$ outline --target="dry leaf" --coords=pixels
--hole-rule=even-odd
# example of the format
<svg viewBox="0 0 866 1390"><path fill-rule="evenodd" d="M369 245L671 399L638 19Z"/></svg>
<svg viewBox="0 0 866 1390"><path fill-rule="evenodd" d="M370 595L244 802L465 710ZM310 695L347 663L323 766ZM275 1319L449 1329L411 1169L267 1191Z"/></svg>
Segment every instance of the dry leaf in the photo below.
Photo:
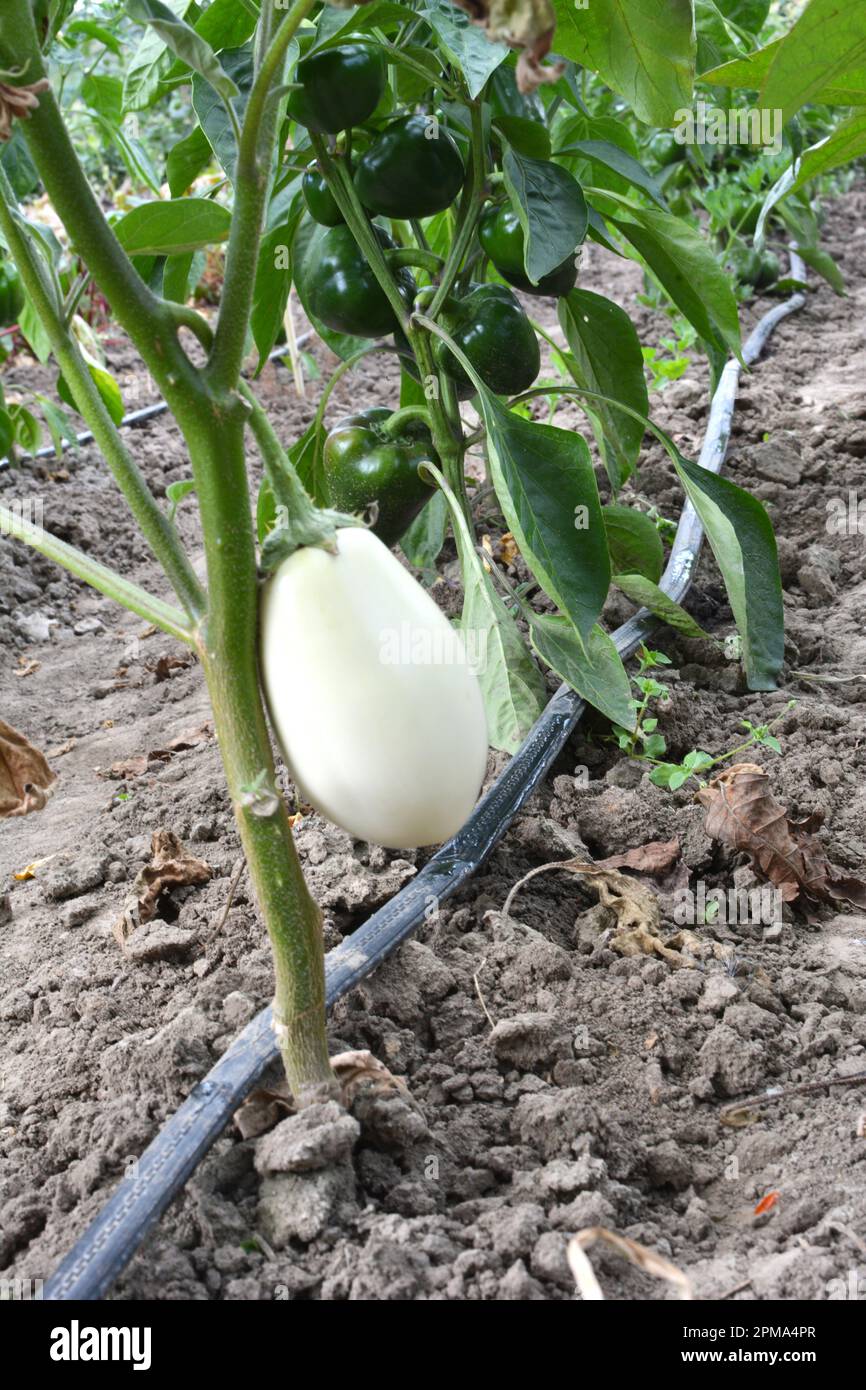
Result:
<svg viewBox="0 0 866 1390"><path fill-rule="evenodd" d="M42 808L56 779L43 754L33 747L24 736L0 719L0 818L24 815Z"/></svg>
<svg viewBox="0 0 866 1390"><path fill-rule="evenodd" d="M38 94L48 90L50 85L48 78L43 78L33 84L17 86L13 86L6 83L0 83L0 142L6 142L11 138L13 122L17 119L29 119L31 112L39 107Z"/></svg>
<svg viewBox="0 0 866 1390"><path fill-rule="evenodd" d="M368 1050L351 1050L331 1057L331 1065L340 1083L343 1102L348 1108L361 1090L377 1094L389 1094L398 1093L406 1098L411 1098L404 1080L396 1076Z"/></svg>
<svg viewBox="0 0 866 1390"><path fill-rule="evenodd" d="M599 1226L580 1230L569 1241L567 1256L575 1281L584 1300L603 1300L604 1296L585 1251L600 1240L621 1255L630 1263L645 1272L674 1286L681 1300L692 1301L694 1297L692 1286L686 1274L661 1255L631 1239L617 1234L603 1227Z"/></svg>
<svg viewBox="0 0 866 1390"><path fill-rule="evenodd" d="M663 876L676 866L680 856L680 841L675 838L666 842L654 841L596 862L596 868L609 869L628 868L657 877Z"/></svg>
<svg viewBox="0 0 866 1390"><path fill-rule="evenodd" d="M340 1084L340 1101L348 1109L361 1091L373 1095L398 1094L411 1101L411 1096L403 1079L393 1075L386 1066L367 1050L352 1050L331 1057L331 1065ZM287 1083L283 1079L273 1087L257 1087L233 1116L234 1123L244 1139L259 1137L289 1115L296 1113L296 1106ZM275 1022L274 1030L278 1035L278 1026Z"/></svg>
<svg viewBox="0 0 866 1390"><path fill-rule="evenodd" d="M848 901L866 910L866 882L843 874L829 862L815 831L821 823L821 814L814 814L801 822L792 822L771 794L769 776L757 764L734 764L696 793L696 799L706 808L706 830L709 835L736 850L748 853L753 867L779 890L783 900L792 903L802 896L806 904L820 902Z"/></svg>
<svg viewBox="0 0 866 1390"><path fill-rule="evenodd" d="M163 764L169 762L175 752L188 750L208 740L212 734L212 725L207 723L179 735L168 743L167 748L152 750L144 755L138 755L115 762L107 770L100 772L100 776L127 781L143 775L155 764Z"/></svg>
<svg viewBox="0 0 866 1390"><path fill-rule="evenodd" d="M233 1120L243 1139L257 1138L267 1132L288 1115L296 1112L287 1082L283 1081L273 1088L257 1087L233 1114Z"/></svg>
<svg viewBox="0 0 866 1390"><path fill-rule="evenodd" d="M13 675L20 678L26 678L36 673L41 667L41 663L34 659L28 659L22 655L19 658L19 663L18 668L13 671Z"/></svg>
<svg viewBox="0 0 866 1390"><path fill-rule="evenodd" d="M77 740L72 736L61 745L54 749L50 749L47 756L50 758L56 758L68 754L76 745Z"/></svg>
<svg viewBox="0 0 866 1390"><path fill-rule="evenodd" d="M33 880L36 876L37 870L52 860L56 856L52 855L32 861L21 870L12 874L12 878L16 881L21 882L27 882Z"/></svg>
<svg viewBox="0 0 866 1390"><path fill-rule="evenodd" d="M516 76L518 89L523 93L531 93L541 84L558 80L564 70L564 64L560 63L544 66L542 61L550 51L556 24L555 10L549 0L454 0L485 33L492 42L502 42L513 48L522 50L518 59Z"/></svg>
<svg viewBox="0 0 866 1390"><path fill-rule="evenodd" d="M181 886L199 885L209 880L211 875L210 867L203 861L192 856L175 834L166 828L153 833L151 845L151 861L139 871L133 885L132 894L114 928L115 939L123 946L137 926L148 922L155 916L160 897L173 888Z"/></svg>

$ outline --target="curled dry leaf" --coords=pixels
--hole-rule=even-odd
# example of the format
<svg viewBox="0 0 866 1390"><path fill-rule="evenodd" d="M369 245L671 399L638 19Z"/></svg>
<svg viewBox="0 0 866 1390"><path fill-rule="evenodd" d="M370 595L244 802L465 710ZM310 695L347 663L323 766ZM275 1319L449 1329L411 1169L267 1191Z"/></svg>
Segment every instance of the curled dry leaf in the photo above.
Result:
<svg viewBox="0 0 866 1390"><path fill-rule="evenodd" d="M600 1240L641 1270L674 1286L680 1300L691 1301L695 1298L691 1283L685 1273L661 1255L631 1239L620 1235L602 1226L581 1229L569 1241L567 1253L570 1267L579 1291L585 1300L603 1300L604 1296L585 1251Z"/></svg>
<svg viewBox="0 0 866 1390"><path fill-rule="evenodd" d="M153 833L151 845L151 862L140 870L133 884L132 894L114 928L115 937L123 947L136 927L149 921L155 916L160 896L173 888L182 886L199 885L209 880L211 873L210 867L203 861L192 856L173 831L161 829Z"/></svg>
<svg viewBox="0 0 866 1390"><path fill-rule="evenodd" d="M726 769L695 795L706 810L706 830L709 835L734 849L748 854L754 868L778 889L783 900L793 903L802 897L806 906L819 902L848 901L866 910L866 883L852 876L845 875L830 863L815 832L821 824L822 816L818 812L801 822L792 822L772 795L769 776L757 764L741 763Z"/></svg>
<svg viewBox="0 0 866 1390"><path fill-rule="evenodd" d="M331 1064L340 1086L340 1101L348 1110L359 1094L380 1095L398 1094L414 1104L404 1080L392 1074L386 1066L367 1050L353 1050L332 1056ZM296 1112L296 1106L287 1082L281 1080L272 1087L259 1087L254 1090L233 1116L234 1123L244 1139L258 1137L273 1128L279 1121Z"/></svg>
<svg viewBox="0 0 866 1390"><path fill-rule="evenodd" d="M0 719L0 818L24 815L42 808L56 779L43 754L33 747L23 735Z"/></svg>
<svg viewBox="0 0 866 1390"><path fill-rule="evenodd" d="M544 83L556 81L562 74L565 65L558 63L545 66L543 62L550 50L556 26L556 16L551 0L453 0L485 33L492 42L501 42L521 51L517 66L516 78L519 92L531 93Z"/></svg>
<svg viewBox="0 0 866 1390"><path fill-rule="evenodd" d="M32 112L39 107L38 95L48 90L50 85L46 77L32 84L16 86L0 81L0 142L6 142L11 138L13 124L16 119L28 119Z"/></svg>

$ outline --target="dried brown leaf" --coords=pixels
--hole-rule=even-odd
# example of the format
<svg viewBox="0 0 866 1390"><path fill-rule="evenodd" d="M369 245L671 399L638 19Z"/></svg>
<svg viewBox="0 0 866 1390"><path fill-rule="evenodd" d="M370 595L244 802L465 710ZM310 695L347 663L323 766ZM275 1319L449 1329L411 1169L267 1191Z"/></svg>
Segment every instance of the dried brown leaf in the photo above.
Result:
<svg viewBox="0 0 866 1390"><path fill-rule="evenodd" d="M585 1251L600 1240L621 1255L631 1264L656 1278L662 1279L675 1287L680 1300L691 1301L695 1298L691 1283L686 1274L663 1256L631 1239L620 1235L604 1227L596 1226L578 1231L571 1239L568 1246L568 1260L580 1292L585 1300L603 1300L604 1296L587 1257Z"/></svg>
<svg viewBox="0 0 866 1390"><path fill-rule="evenodd" d="M521 51L517 66L516 76L518 89L523 93L530 93L543 83L556 81L562 74L565 64L559 63L544 66L543 61L550 50L556 27L555 10L550 0L453 0L457 5L467 13L473 22L481 27L492 42L501 42Z"/></svg>
<svg viewBox="0 0 866 1390"><path fill-rule="evenodd" d="M0 719L0 818L25 815L42 808L56 779L43 754L31 745L25 736Z"/></svg>
<svg viewBox="0 0 866 1390"><path fill-rule="evenodd" d="M754 869L778 889L784 902L795 902L802 896L806 903L848 901L866 910L866 883L859 879L843 874L831 864L815 831L822 821L817 813L800 822L792 822L772 795L769 776L756 764L741 763L726 769L696 794L696 798L706 809L706 833L732 848L748 854Z"/></svg>
<svg viewBox="0 0 866 1390"><path fill-rule="evenodd" d="M27 85L14 86L0 81L0 142L6 142L11 138L14 120L28 119L34 110L39 107L38 95L49 89L50 83L46 77L34 83Z"/></svg>
<svg viewBox="0 0 866 1390"><path fill-rule="evenodd" d="M123 947L137 926L148 922L155 916L160 897L175 887L199 885L209 880L211 871L207 863L192 856L173 831L161 829L153 833L151 845L151 861L139 871L133 885L132 894L114 928L115 937Z"/></svg>
<svg viewBox="0 0 866 1390"><path fill-rule="evenodd" d="M680 841L675 838L667 842L653 841L620 854L596 861L596 868L611 869L628 868L657 877L667 874L678 862L680 855Z"/></svg>

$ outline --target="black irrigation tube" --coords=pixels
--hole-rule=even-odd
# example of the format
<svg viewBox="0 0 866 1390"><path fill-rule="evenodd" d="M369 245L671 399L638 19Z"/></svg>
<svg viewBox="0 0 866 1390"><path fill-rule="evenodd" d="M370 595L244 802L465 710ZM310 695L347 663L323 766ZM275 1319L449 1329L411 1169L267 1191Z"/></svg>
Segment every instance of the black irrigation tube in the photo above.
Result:
<svg viewBox="0 0 866 1390"><path fill-rule="evenodd" d="M103 1297L269 1065L278 1057L270 1008L266 1008L242 1032L213 1069L195 1088L142 1154L135 1175L124 1180L48 1281L43 1296L50 1300L97 1300ZM329 1007L367 976L420 926L431 906L451 897L481 865L553 764L586 709L583 700L564 685L556 693L518 751L455 837L439 849L408 886L326 956L326 982ZM714 396L699 462L706 468L718 473L727 454L741 367L733 360L726 367ZM690 586L704 533L690 502L685 504L661 587L674 599L681 600ZM757 360L779 322L805 305L805 295L798 293L765 314L748 340L743 353L747 365ZM613 634L622 658L629 657L657 623L643 608ZM792 254L792 276L805 279L805 266Z"/></svg>
<svg viewBox="0 0 866 1390"><path fill-rule="evenodd" d="M132 428L146 423L168 412L168 404L161 399L155 403L124 416L119 423L119 428ZM93 442L94 437L91 431L84 431L76 436L75 441L62 440L60 448L61 455L74 447L83 447ZM14 465L57 456L57 451L53 445L38 449L34 454L22 454ZM288 355L288 347L282 347L272 351L268 358L268 362L283 361ZM307 330L296 339L296 347L300 347L307 343L314 335L312 330ZM0 461L0 471L5 471L13 467L8 457L2 457Z"/></svg>

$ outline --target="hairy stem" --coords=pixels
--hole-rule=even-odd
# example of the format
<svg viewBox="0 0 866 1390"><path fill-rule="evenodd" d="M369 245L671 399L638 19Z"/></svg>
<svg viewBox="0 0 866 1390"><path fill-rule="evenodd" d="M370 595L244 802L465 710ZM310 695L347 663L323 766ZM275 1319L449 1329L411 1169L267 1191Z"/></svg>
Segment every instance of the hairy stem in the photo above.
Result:
<svg viewBox="0 0 866 1390"><path fill-rule="evenodd" d="M254 288L276 131L278 108L271 95L271 89L282 79L288 47L300 24L314 6L316 0L298 0L282 20L260 62L245 114L239 145L235 176L235 196L219 319L207 373L208 378L217 390L233 389L240 374ZM272 23L272 16L266 16L265 25Z"/></svg>

